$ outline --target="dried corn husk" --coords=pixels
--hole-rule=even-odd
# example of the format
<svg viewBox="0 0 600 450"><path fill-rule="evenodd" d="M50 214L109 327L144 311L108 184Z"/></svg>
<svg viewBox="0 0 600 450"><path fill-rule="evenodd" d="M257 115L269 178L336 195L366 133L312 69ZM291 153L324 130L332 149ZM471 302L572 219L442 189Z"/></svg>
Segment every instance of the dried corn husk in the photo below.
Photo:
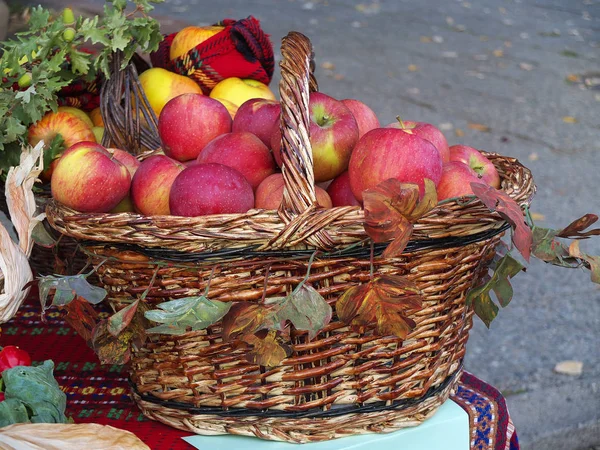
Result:
<svg viewBox="0 0 600 450"><path fill-rule="evenodd" d="M17 244L12 240L9 233L4 226L0 223L0 323L4 323L12 318L29 292L29 289L23 290L24 286L34 279L28 260L33 246L32 232L34 227L45 218L44 214L36 215L36 206L32 187L43 168L43 161L42 154L43 142L40 142L36 147L23 150L19 166L10 168L7 177L5 188L6 199L12 222L17 232L19 243Z"/></svg>
<svg viewBox="0 0 600 450"><path fill-rule="evenodd" d="M100 424L50 424L41 423L37 424L15 424L0 429L0 450L80 450L84 449L105 450L149 450L151 449L131 432Z"/></svg>

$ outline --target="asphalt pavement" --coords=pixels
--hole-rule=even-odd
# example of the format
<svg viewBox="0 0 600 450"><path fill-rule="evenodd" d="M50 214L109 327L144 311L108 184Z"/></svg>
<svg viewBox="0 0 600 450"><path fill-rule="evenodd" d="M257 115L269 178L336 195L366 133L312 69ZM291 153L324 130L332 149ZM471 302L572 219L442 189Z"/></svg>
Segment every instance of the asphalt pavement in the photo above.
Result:
<svg viewBox="0 0 600 450"><path fill-rule="evenodd" d="M402 119L429 122L442 129L451 145L459 143L515 157L532 170L538 189L531 209L538 225L559 228L586 213L600 213L600 2L596 0L382 0L378 1L320 0L252 0L168 0L155 9L166 31L174 31L187 24L208 25L224 18L257 17L275 45L278 59L280 39L292 29L308 35L314 46L320 90L336 98L356 98L370 105L384 125L393 122L398 114ZM489 330L478 320L469 338L466 369L504 392L524 450L574 450L600 447L600 286L590 283L589 274L580 269L560 269L534 260L525 272L514 278L515 295L510 305L501 312ZM580 375L567 375L554 372L556 364L570 359L584 364ZM588 253L600 254L600 239L581 242ZM103 2L95 0L77 7L97 11ZM278 74L271 85L278 86Z"/></svg>

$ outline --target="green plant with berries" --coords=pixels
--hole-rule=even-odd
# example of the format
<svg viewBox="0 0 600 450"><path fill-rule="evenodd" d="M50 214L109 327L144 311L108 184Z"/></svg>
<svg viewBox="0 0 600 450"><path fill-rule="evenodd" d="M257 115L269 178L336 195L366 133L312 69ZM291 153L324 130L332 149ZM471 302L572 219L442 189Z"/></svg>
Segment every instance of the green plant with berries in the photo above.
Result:
<svg viewBox="0 0 600 450"><path fill-rule="evenodd" d="M5 173L8 167L18 164L22 146L26 143L28 127L42 118L45 113L58 110L58 93L81 77L90 82L99 76L110 77L110 60L116 52L122 52L124 68L136 52L146 53L156 50L162 38L157 21L148 15L153 8L152 3L160 3L164 0L109 0L105 5L103 15L88 18L76 17L72 9L66 8L60 15L52 16L51 11L40 6L32 9L27 30L16 34L14 39L0 43L0 173ZM52 143L46 143L45 163L49 163L53 157ZM96 52L90 52L87 47L93 47Z"/></svg>

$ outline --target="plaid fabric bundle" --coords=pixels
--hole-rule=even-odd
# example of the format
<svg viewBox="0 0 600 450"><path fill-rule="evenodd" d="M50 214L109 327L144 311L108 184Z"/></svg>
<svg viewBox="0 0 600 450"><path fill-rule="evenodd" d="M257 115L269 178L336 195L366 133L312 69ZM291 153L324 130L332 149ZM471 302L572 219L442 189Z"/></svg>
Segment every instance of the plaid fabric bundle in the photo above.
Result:
<svg viewBox="0 0 600 450"><path fill-rule="evenodd" d="M100 102L100 77L91 82L81 79L76 80L69 85L65 87L59 92L57 101L59 106L69 106L78 108L88 112L99 106Z"/></svg>
<svg viewBox="0 0 600 450"><path fill-rule="evenodd" d="M264 33L258 20L251 16L238 21L230 19L226 19L214 25L225 27L222 31L206 40L184 55L171 61L169 56L171 43L177 33L167 35L156 52L150 55L153 66L163 68L179 74L187 76L195 80L206 94L220 81L230 77L249 78L257 80L268 85L272 79L274 68L273 47L268 35Z"/></svg>

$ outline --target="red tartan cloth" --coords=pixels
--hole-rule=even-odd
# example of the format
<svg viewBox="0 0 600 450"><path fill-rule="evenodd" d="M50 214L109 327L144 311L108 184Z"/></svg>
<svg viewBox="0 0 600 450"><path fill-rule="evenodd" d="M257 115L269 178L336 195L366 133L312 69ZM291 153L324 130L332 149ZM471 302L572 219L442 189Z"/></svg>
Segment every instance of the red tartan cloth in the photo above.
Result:
<svg viewBox="0 0 600 450"><path fill-rule="evenodd" d="M35 365L49 358L55 362L55 377L67 395L67 414L77 423L99 423L131 431L152 449L169 450L187 450L195 448L180 438L191 434L145 418L130 398L126 370L121 366L103 366L98 363L97 357L73 329L62 320L62 314L52 308L47 314L47 324L40 320L40 306L36 296L31 295L12 320L2 325L0 346L17 345L29 352ZM469 414L471 429L471 450L519 450L518 441L502 395L495 388L465 372L452 399ZM100 317L106 317L109 313L103 312Z"/></svg>
<svg viewBox="0 0 600 450"><path fill-rule="evenodd" d="M194 79L206 95L219 81L230 77L249 78L254 79L268 85L272 78L274 70L274 58L272 44L268 35L264 33L258 20L251 16L241 20L226 19L216 24L226 28L203 42L183 56L171 61L169 56L171 43L177 33L167 35L161 43L158 50L150 55L153 66L163 68Z"/></svg>

